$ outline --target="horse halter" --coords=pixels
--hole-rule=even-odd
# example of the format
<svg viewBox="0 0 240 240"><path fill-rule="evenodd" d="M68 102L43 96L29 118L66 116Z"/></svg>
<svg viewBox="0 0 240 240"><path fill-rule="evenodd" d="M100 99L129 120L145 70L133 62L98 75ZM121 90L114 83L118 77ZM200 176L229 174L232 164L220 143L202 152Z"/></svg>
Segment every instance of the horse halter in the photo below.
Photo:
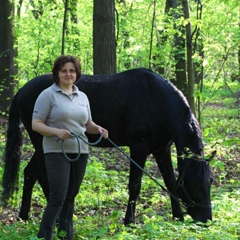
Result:
<svg viewBox="0 0 240 240"><path fill-rule="evenodd" d="M197 203L191 199L191 198L186 189L184 184L184 180L183 180L185 176L186 170L189 163L189 161L188 161L182 173L179 177L177 181L176 188L176 193L178 189L181 188L185 196L189 203L186 203L182 201L182 203L186 209L192 208L194 207L210 209L212 208L211 204L205 204ZM196 161L199 161L197 158Z"/></svg>

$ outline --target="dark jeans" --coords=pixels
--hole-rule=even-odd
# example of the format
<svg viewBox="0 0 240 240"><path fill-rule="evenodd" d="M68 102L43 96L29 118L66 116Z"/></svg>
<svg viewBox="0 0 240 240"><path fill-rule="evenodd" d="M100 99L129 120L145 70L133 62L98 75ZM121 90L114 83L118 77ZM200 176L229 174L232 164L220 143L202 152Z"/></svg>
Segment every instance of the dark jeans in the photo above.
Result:
<svg viewBox="0 0 240 240"><path fill-rule="evenodd" d="M62 231L66 231L66 237L61 239L73 240L73 222L74 200L78 192L84 176L87 164L88 154L81 154L79 160L74 162L70 162L66 160L62 153L46 153L45 156L45 162L50 189L49 200L45 209L40 226L40 229L37 236L46 240L51 240L57 218L58 220L58 232ZM72 158L76 157L76 154L68 154L68 156Z"/></svg>

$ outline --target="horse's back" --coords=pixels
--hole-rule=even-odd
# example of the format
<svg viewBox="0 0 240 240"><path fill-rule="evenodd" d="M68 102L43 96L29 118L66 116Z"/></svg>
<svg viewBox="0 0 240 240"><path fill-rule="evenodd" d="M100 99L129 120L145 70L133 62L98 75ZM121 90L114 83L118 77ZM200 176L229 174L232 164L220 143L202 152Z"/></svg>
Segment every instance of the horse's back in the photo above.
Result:
<svg viewBox="0 0 240 240"><path fill-rule="evenodd" d="M78 83L79 89L85 92L89 98L94 121L108 129L110 133L110 137L120 145L129 145L129 141L139 141L148 138L152 144L158 144L162 140L162 145L166 145L171 137L168 130L170 119L176 120L176 116L180 115L183 110L185 115L189 111L189 108L183 95L168 81L159 75L148 69L138 68L111 75L83 76ZM163 138L166 137L166 142Z"/></svg>
<svg viewBox="0 0 240 240"><path fill-rule="evenodd" d="M52 84L53 84L53 81L51 79L51 74L43 74L45 75L41 75L34 78L28 82L21 88L19 90L17 94L18 94L18 106L23 107L24 107L24 104L34 104L37 98L41 92Z"/></svg>
<svg viewBox="0 0 240 240"><path fill-rule="evenodd" d="M27 129L31 129L30 123L31 125L32 114L35 102L37 98L41 92L52 84L51 76L50 74L46 74L34 78L28 82L20 89L19 90L17 94L17 107L22 121L24 125Z"/></svg>

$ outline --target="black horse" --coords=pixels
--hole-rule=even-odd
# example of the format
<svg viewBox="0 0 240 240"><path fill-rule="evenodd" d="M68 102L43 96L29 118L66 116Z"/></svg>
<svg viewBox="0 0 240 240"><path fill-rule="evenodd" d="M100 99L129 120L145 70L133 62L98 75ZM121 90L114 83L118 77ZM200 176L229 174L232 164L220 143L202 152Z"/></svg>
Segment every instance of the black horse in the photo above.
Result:
<svg viewBox="0 0 240 240"><path fill-rule="evenodd" d="M170 193L173 217L183 221L183 214L180 203L183 202L189 215L195 220L205 222L212 219L212 215L210 195L211 179L211 172L208 162L204 160L203 145L201 133L199 125L182 93L169 82L157 74L147 69L139 68L112 75L97 75L93 76L83 75L77 83L78 88L87 94L89 98L94 121L109 130L109 138L119 146L130 146L130 156L140 166L144 168L147 156L151 153L155 158L167 188ZM16 189L18 177L20 158L21 139L20 120L24 125L34 146L35 152L24 171L24 186L21 207L19 217L27 220L30 209L32 189L36 181L39 182L47 199L49 191L44 162L44 156L42 146L42 136L32 130L31 125L32 114L35 101L40 93L52 84L51 74L46 74L33 79L20 89L14 97L10 108L5 157L5 165L3 179L3 189L2 200L6 203ZM130 166L129 191L129 198L124 223L127 225L135 222L135 213L136 201L140 192L143 172L131 162ZM179 177L177 181L173 169L171 158L171 146L174 142L177 150ZM113 147L107 140L103 140L97 145L101 147ZM95 135L89 135L89 142L96 141Z"/></svg>

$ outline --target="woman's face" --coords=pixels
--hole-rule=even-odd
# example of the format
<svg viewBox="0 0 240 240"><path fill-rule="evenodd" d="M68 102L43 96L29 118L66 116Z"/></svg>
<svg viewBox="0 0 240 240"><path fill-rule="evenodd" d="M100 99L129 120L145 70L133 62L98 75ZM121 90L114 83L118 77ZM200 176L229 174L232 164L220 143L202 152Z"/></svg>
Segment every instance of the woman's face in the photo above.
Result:
<svg viewBox="0 0 240 240"><path fill-rule="evenodd" d="M77 80L76 77L76 72L74 64L71 62L67 62L66 64L62 66L61 70L59 70L59 84L62 85L71 85Z"/></svg>

